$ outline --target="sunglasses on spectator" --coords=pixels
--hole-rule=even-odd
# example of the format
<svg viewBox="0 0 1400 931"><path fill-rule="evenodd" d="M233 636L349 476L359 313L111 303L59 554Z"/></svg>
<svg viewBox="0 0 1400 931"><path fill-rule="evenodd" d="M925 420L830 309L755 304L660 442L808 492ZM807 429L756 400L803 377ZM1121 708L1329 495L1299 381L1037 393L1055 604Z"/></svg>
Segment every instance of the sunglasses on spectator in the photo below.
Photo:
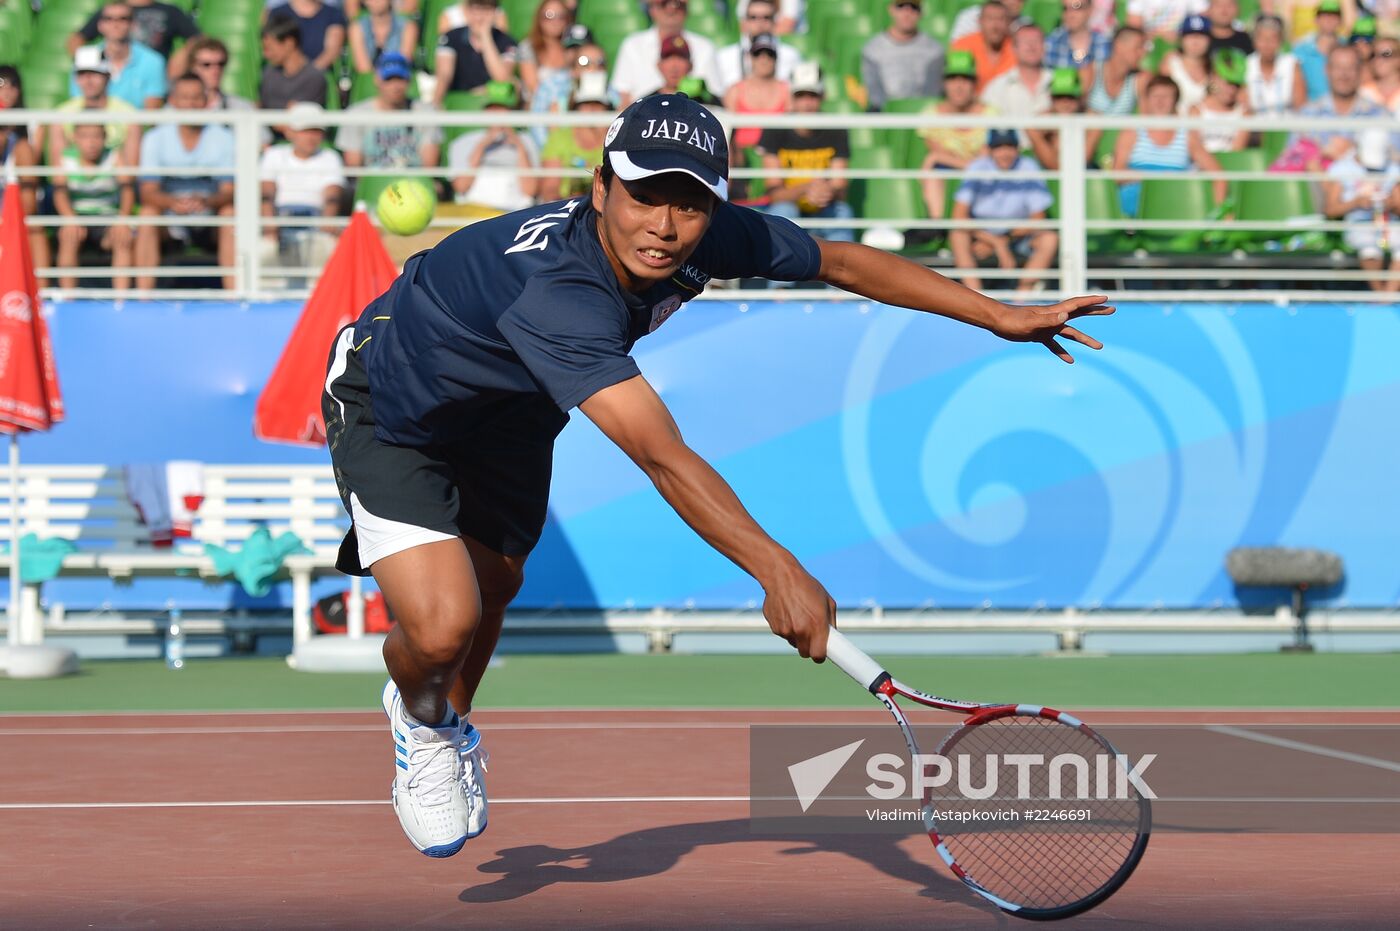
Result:
<svg viewBox="0 0 1400 931"><path fill-rule="evenodd" d="M1396 50L1392 48L1385 48L1376 52L1376 56L1387 58L1394 57L1396 54Z"/></svg>
<svg viewBox="0 0 1400 931"><path fill-rule="evenodd" d="M547 20L553 20L566 17L566 13L553 9L544 10L543 18Z"/></svg>
<svg viewBox="0 0 1400 931"><path fill-rule="evenodd" d="M900 2L895 4L895 8L904 10L921 11L921 4L912 2L908 2L905 0L905 2Z"/></svg>
<svg viewBox="0 0 1400 931"><path fill-rule="evenodd" d="M656 8L676 9L685 10L688 5L686 0L654 0L651 5Z"/></svg>
<svg viewBox="0 0 1400 931"><path fill-rule="evenodd" d="M591 65L606 66L606 61L604 56L594 56L592 57L584 55L577 58L575 64L579 67L588 67Z"/></svg>
<svg viewBox="0 0 1400 931"><path fill-rule="evenodd" d="M227 66L227 59L220 59L218 60L197 60L193 63L195 68L223 68Z"/></svg>
<svg viewBox="0 0 1400 931"><path fill-rule="evenodd" d="M100 16L101 21L116 22L125 22L133 20L131 15L112 15L104 14Z"/></svg>
<svg viewBox="0 0 1400 931"><path fill-rule="evenodd" d="M1079 11L1087 8L1087 4L1082 2L1072 2L1063 4L1063 10L1067 12L1072 11Z"/></svg>

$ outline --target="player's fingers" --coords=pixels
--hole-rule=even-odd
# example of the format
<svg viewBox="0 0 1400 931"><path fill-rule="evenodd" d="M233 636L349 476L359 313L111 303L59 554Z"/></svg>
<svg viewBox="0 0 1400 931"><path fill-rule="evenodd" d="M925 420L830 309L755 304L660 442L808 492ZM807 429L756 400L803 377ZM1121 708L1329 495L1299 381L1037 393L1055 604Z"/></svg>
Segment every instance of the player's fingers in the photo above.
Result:
<svg viewBox="0 0 1400 931"><path fill-rule="evenodd" d="M1066 350L1052 337L1041 341L1046 348L1063 361L1069 364L1073 364L1074 360L1070 353Z"/></svg>
<svg viewBox="0 0 1400 931"><path fill-rule="evenodd" d="M1065 326L1060 331L1058 335L1071 339L1089 348L1098 350L1103 348L1103 344L1099 341L1073 327Z"/></svg>

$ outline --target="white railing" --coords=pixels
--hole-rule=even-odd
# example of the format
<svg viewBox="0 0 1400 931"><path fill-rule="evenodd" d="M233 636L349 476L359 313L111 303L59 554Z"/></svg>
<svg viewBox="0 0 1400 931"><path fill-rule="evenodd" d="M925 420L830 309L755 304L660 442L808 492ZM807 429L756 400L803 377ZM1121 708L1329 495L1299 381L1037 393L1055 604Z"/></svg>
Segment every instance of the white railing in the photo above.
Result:
<svg viewBox="0 0 1400 931"><path fill-rule="evenodd" d="M1131 261L1104 262L1088 250L1090 235L1119 231L1202 231L1206 225L1232 232L1287 230L1290 234L1342 232L1355 225L1321 219L1320 210L1286 221L1166 221L1090 219L1086 216L1086 178L1094 177L1116 181L1147 179L1322 182L1327 176L1319 173L1090 171L1080 169L1088 160L1086 133L1097 130L1240 127L1252 131L1396 131L1394 120L1304 118L1190 119L1159 117L1046 116L1018 120L983 116L951 117L917 114L824 114L740 115L717 112L727 126L840 128L878 131L977 126L1057 130L1060 165L1062 170L1037 172L1037 177L1058 182L1056 219L1014 222L1017 228L1052 229L1059 233L1058 262L1049 272L955 269L945 257L934 262L951 278L979 275L990 280L1053 276L1059 286L1043 293L1047 298L1087 291L1091 285L1117 299L1134 296L1163 300L1208 297L1220 300L1395 300L1395 294L1301 288L1296 284L1400 280L1400 273L1363 271L1343 252L1324 256L1311 267L1278 268L1279 263L1251 261L1247 256L1219 254L1208 264L1184 264L1182 255L1164 255L1156 262L1145 249ZM263 217L259 167L264 128L287 123L287 113L278 111L166 111L110 112L10 111L5 122L23 124L124 123L135 124L202 123L228 126L235 136L233 216L124 217L121 224L234 228L235 258L233 267L183 265L120 269L120 275L186 279L232 276L235 286L227 290L196 288L114 291L107 288L46 288L48 298L223 297L237 301L303 297L308 293L321 268L269 262L262 245L264 229L287 227L343 228L349 217ZM325 125L383 126L387 124L450 127L607 125L614 114L416 111L327 111ZM819 236L824 229L894 228L900 231L1005 228L1007 220L926 219L918 205L911 204L907 217L798 221ZM948 180L995 176L988 172L850 168L827 176L871 180L933 177ZM360 176L445 178L453 173L443 166L422 168L347 167L343 172L353 185ZM839 291L746 292L722 289L707 296L723 298L793 297L823 299L844 297ZM40 268L41 278L110 279L112 268ZM111 225L111 218L30 216L31 226ZM811 176L811 171L735 168L733 179ZM148 171L136 166L117 171L127 176L206 176L215 173L204 169ZM536 177L581 176L579 169L521 169L519 174ZM63 175L58 167L38 166L13 170L21 178ZM1203 290L1198 287L1203 274L1239 284L1236 288ZM453 229L465 222L445 209L431 224L437 229ZM1156 281L1154 291L1129 290L1129 282ZM1262 290L1250 283L1283 281L1294 286Z"/></svg>

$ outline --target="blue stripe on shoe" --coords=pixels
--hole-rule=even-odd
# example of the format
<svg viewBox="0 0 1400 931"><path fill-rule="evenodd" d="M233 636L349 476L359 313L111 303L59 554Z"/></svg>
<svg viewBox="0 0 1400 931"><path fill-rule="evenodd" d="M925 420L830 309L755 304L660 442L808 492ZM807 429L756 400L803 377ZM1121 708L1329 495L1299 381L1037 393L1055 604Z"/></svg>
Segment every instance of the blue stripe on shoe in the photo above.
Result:
<svg viewBox="0 0 1400 931"><path fill-rule="evenodd" d="M466 731L463 735L463 742L459 749L463 753L471 752L479 745L481 738L480 732L469 724Z"/></svg>
<svg viewBox="0 0 1400 931"><path fill-rule="evenodd" d="M402 754L406 757L408 755L405 747L399 744L395 744L396 753Z"/></svg>
<svg viewBox="0 0 1400 931"><path fill-rule="evenodd" d="M405 760L396 758L396 763L398 767L408 771L409 767Z"/></svg>
<svg viewBox="0 0 1400 931"><path fill-rule="evenodd" d="M444 858L452 856L459 852L465 844L467 838L465 837L447 844L423 849L421 852L427 856L437 858Z"/></svg>
<svg viewBox="0 0 1400 931"><path fill-rule="evenodd" d="M393 732L394 737L399 741L406 742L407 738L399 732L394 727Z"/></svg>

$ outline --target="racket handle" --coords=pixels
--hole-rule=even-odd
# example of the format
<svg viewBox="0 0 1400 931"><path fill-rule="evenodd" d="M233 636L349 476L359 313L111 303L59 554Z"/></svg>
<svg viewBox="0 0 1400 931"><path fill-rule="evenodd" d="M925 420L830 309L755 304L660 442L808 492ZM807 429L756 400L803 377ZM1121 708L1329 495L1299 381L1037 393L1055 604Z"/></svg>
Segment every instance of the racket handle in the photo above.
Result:
<svg viewBox="0 0 1400 931"><path fill-rule="evenodd" d="M833 626L828 632L827 649L827 657L849 676L864 688L874 693L877 685L887 676L886 671L875 661L857 647L842 633Z"/></svg>

